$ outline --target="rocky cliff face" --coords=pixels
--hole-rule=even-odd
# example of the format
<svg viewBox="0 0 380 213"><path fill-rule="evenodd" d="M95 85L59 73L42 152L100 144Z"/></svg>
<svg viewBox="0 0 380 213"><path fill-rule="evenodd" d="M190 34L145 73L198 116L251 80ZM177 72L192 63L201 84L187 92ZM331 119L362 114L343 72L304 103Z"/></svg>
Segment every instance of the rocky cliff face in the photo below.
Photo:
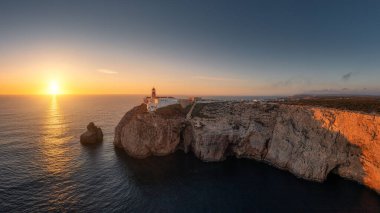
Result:
<svg viewBox="0 0 380 213"><path fill-rule="evenodd" d="M147 113L144 104L134 108L125 115L116 128L114 145L123 149L131 156L142 158L152 155L165 155L180 149L186 152L191 151L199 158L205 161L220 161L229 156L259 160L288 171L302 178L317 181L324 181L329 173L333 172L345 178L357 181L375 190L380 193L380 116L371 115L346 111L303 106L293 106L277 104L262 104L247 102L222 102L218 103L197 104L194 108L191 118L187 120L185 110L176 105L161 109L154 113Z"/></svg>
<svg viewBox="0 0 380 213"><path fill-rule="evenodd" d="M114 145L120 148L122 148L130 155L137 158L144 158L153 155L166 155L175 152L180 143L181 135L181 129L185 120L185 114L180 106L163 108L157 113L148 113L144 104L134 108L125 115L119 123L115 130L115 134Z"/></svg>

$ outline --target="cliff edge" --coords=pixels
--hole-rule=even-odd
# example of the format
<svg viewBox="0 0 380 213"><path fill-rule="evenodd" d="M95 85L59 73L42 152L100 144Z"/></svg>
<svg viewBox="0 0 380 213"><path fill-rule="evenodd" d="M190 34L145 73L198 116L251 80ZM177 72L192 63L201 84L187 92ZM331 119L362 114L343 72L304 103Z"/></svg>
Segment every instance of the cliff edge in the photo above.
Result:
<svg viewBox="0 0 380 213"><path fill-rule="evenodd" d="M380 193L380 116L348 111L315 107L264 103L242 102L218 102L216 103L197 103L193 108L190 116L186 116L188 110L182 108L178 105L174 105L160 109L153 113L147 112L145 105L140 105L127 112L115 129L114 145L125 150L132 157L143 158L153 155L166 155L178 150L191 151L200 159L206 161L222 161L228 156L235 156L239 158L247 158L265 162L274 166L288 171L301 178L321 182L325 180L330 172L335 173L342 177L359 182Z"/></svg>

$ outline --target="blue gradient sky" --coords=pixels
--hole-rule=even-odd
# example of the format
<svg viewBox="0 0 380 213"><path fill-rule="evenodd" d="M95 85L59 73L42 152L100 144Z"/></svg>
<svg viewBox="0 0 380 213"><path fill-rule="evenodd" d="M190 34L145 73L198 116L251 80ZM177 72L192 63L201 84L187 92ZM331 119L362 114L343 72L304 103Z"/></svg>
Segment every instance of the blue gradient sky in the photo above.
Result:
<svg viewBox="0 0 380 213"><path fill-rule="evenodd" d="M300 93L335 93L380 94L380 56L380 1L371 0L351 1L298 0L266 1L226 1L222 0L208 1L189 0L155 1L111 1L79 0L75 1L35 0L26 1L12 0L0 0L0 81L1 93L38 93L42 91L46 81L58 78L68 93L146 93L153 84L166 94L211 95L288 95Z"/></svg>

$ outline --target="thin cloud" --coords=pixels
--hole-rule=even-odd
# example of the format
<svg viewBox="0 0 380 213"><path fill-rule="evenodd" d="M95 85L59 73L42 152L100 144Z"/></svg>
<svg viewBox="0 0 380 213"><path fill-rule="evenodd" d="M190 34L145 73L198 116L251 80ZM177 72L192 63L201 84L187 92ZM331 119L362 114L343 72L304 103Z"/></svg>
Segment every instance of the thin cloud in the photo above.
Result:
<svg viewBox="0 0 380 213"><path fill-rule="evenodd" d="M285 87L292 86L294 83L295 82L291 79L288 80L275 82L273 85L275 87Z"/></svg>
<svg viewBox="0 0 380 213"><path fill-rule="evenodd" d="M101 73L108 74L118 74L118 72L113 70L105 69L98 69L97 71Z"/></svg>
<svg viewBox="0 0 380 213"><path fill-rule="evenodd" d="M193 78L202 80L217 81L241 81L241 79L225 78L210 76L193 76Z"/></svg>
<svg viewBox="0 0 380 213"><path fill-rule="evenodd" d="M342 80L345 81L346 81L350 80L353 74L353 72L350 72L342 76Z"/></svg>
<svg viewBox="0 0 380 213"><path fill-rule="evenodd" d="M312 84L312 82L310 80L302 78L290 78L292 79L283 80L275 82L275 83L271 85L276 88L291 87L299 87L308 86Z"/></svg>

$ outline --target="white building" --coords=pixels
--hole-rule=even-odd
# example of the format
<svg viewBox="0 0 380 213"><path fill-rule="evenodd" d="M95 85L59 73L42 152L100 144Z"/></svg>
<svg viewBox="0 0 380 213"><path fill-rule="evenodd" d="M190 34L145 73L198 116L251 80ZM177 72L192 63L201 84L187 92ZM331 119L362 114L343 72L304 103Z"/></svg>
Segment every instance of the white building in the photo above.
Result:
<svg viewBox="0 0 380 213"><path fill-rule="evenodd" d="M156 96L156 91L154 87L153 86L151 96L149 97L144 98L144 102L147 106L147 110L150 112L153 112L160 108L171 105L180 103L179 102L178 99L177 99L173 97L162 97Z"/></svg>

